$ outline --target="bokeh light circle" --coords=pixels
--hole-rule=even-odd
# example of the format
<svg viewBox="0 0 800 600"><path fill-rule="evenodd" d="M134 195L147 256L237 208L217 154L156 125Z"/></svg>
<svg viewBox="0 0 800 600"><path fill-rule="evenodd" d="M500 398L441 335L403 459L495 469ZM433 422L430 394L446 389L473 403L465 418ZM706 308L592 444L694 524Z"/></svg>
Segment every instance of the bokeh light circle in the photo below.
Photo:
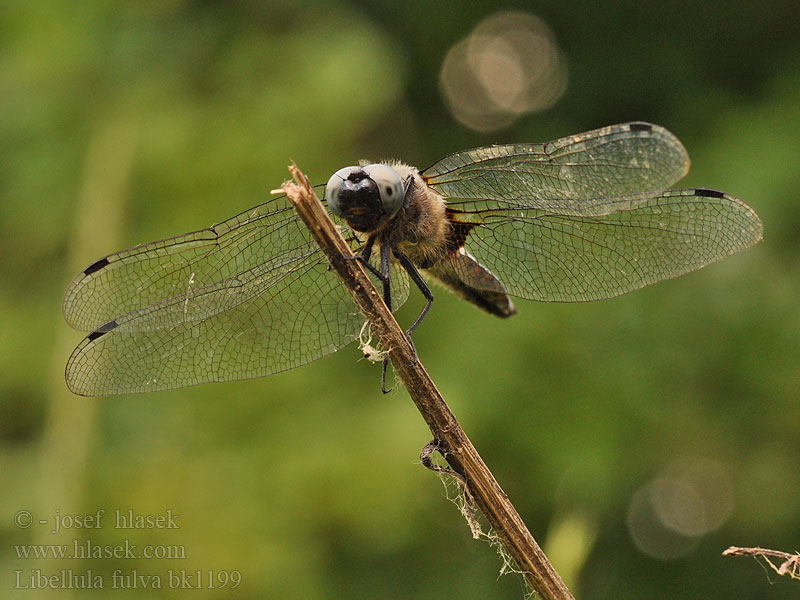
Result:
<svg viewBox="0 0 800 600"><path fill-rule="evenodd" d="M554 34L543 20L529 13L514 11L496 13L481 22L468 37L455 44L446 55L440 74L440 87L450 111L457 120L466 126L479 131L492 131L508 126L524 114L541 111L550 107L561 97L567 86L567 64L556 43Z"/></svg>

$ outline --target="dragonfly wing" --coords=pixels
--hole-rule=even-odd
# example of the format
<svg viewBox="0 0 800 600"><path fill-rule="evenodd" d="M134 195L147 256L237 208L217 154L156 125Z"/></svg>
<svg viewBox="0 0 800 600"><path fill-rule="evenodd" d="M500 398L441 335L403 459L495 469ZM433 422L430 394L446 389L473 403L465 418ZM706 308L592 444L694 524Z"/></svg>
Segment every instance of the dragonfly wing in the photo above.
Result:
<svg viewBox="0 0 800 600"><path fill-rule="evenodd" d="M66 379L74 393L93 396L162 390L215 381L227 381L263 376L300 366L342 348L357 337L363 320L341 282L285 199L275 199L211 228L122 251L95 262L74 279L65 296L64 313L72 326L94 330L76 347L67 364ZM408 297L409 287L405 273L392 266L393 304L398 308ZM358 240L350 238L351 246L359 246Z"/></svg>
<svg viewBox="0 0 800 600"><path fill-rule="evenodd" d="M556 211L562 214L585 214L586 199L622 194L663 190L682 178L688 170L689 160L686 150L677 138L664 128L646 123L627 123L607 127L571 136L545 144L523 144L503 145L472 149L447 156L421 173L428 186L446 198L457 209L461 203L474 208L484 200L487 208L520 206Z"/></svg>
<svg viewBox="0 0 800 600"><path fill-rule="evenodd" d="M193 294L198 290L227 281L234 287L238 285L237 277L257 277L270 271L270 265L279 270L304 256L318 251L286 199L276 198L211 227L167 239L138 246L109 255L95 262L75 277L68 287L63 302L63 312L68 323L77 329L91 331L114 318L169 299ZM142 319L140 326L150 328ZM203 316L195 311L194 318Z"/></svg>
<svg viewBox="0 0 800 600"><path fill-rule="evenodd" d="M588 210L581 216L548 211L537 207L466 211L452 210L449 217L468 233L464 247L504 283L509 294L533 300L570 302L596 300L617 296L658 281L684 274L751 246L762 238L762 224L755 211L741 200L726 193L704 189L674 189L656 193L645 193L585 200Z"/></svg>
<svg viewBox="0 0 800 600"><path fill-rule="evenodd" d="M150 315L142 314L127 321L123 318L119 329L93 332L78 345L67 363L66 378L71 391L81 395L95 396L163 390L209 382L234 380L263 376L293 368L334 352L354 340L363 320L335 273L327 269L327 262L316 260L286 276L279 285L270 287L254 298L201 320L185 321L160 329L135 328L136 319L148 319Z"/></svg>

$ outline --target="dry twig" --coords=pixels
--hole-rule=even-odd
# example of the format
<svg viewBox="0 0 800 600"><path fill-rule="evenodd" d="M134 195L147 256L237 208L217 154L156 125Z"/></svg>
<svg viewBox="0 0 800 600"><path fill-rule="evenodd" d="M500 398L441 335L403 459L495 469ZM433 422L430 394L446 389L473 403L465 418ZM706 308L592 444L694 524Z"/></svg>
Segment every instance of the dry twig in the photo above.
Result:
<svg viewBox="0 0 800 600"><path fill-rule="evenodd" d="M353 254L314 192L306 176L293 164L289 169L296 183L284 183L283 190L343 281L380 343L387 352L397 375L402 381L429 427L439 447L447 448L445 458L452 469L462 477L476 503L534 590L545 600L574 600L573 596L545 556L513 506L477 452L413 351L406 337L359 262L352 260Z"/></svg>
<svg viewBox="0 0 800 600"><path fill-rule="evenodd" d="M762 557L769 566L779 575L787 575L793 579L800 579L800 553L791 554L786 552L756 547L741 547L731 546L722 553L726 556L734 555ZM770 558L778 559L782 561L780 565L776 565Z"/></svg>

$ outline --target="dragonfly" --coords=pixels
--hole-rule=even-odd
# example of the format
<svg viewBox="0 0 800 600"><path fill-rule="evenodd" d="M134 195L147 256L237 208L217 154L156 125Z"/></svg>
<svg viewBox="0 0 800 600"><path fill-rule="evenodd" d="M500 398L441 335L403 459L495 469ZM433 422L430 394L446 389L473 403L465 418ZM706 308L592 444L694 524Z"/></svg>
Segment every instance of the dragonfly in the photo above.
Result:
<svg viewBox="0 0 800 600"><path fill-rule="evenodd" d="M427 301L408 333L419 325L434 300L426 279L435 280L482 310L506 319L517 311L511 297L538 301L579 302L612 298L656 282L682 275L752 246L762 238L762 224L756 212L738 197L708 188L669 189L688 172L689 157L682 143L666 129L642 121L609 126L545 143L497 145L455 152L423 170L399 163L361 164L341 169L329 179L325 195L328 209L347 234L347 239L394 310L406 301L413 281ZM74 277L66 290L62 310L71 327L89 332L70 355L66 368L66 384L76 395L97 396L147 392L266 376L298 367L337 351L357 340L365 322L341 282L286 198L278 196L209 228L133 247L98 259Z"/></svg>

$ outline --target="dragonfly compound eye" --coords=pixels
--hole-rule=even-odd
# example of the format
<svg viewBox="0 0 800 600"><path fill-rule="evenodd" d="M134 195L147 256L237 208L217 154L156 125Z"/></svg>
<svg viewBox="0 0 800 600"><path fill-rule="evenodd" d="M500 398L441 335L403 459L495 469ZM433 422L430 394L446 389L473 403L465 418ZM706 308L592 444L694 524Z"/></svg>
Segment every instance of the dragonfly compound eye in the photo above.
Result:
<svg viewBox="0 0 800 600"><path fill-rule="evenodd" d="M325 196L329 209L337 216L344 217L341 205L339 199L339 195L343 182L348 179L352 172L360 170L360 167L350 166L340 169L331 176L326 186Z"/></svg>
<svg viewBox="0 0 800 600"><path fill-rule="evenodd" d="M403 205L404 201L404 189L400 175L396 170L384 164L371 164L363 167L364 172L373 180L379 190L381 203L386 214L391 217L395 215Z"/></svg>
<svg viewBox="0 0 800 600"><path fill-rule="evenodd" d="M352 166L341 169L332 176L326 188L326 199L331 212L344 219L353 230L360 232L373 232L383 223L395 215L404 203L404 189L400 175L393 168L380 164L373 164L364 166Z"/></svg>

